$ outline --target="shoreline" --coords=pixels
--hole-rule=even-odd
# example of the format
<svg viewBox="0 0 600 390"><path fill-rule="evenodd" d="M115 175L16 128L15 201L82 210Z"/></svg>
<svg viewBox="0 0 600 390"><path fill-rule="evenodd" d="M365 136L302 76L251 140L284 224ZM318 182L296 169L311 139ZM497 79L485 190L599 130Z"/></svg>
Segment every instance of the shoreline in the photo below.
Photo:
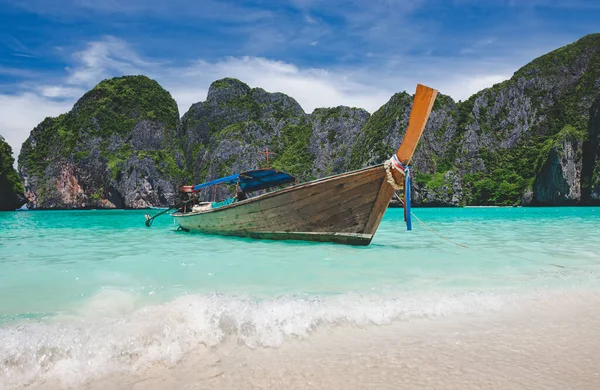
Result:
<svg viewBox="0 0 600 390"><path fill-rule="evenodd" d="M553 208L567 208L571 207L580 208L587 208L600 207L600 203L595 204L565 204L555 205L551 204L521 205L515 205L511 206L503 205L467 205L463 206L443 205L418 205L412 204L410 208L417 209L459 209L482 208L530 208L534 209ZM116 211L120 211L163 210L169 209L169 207L163 206L151 206L153 207L137 208L82 208L33 208L25 210L0 210L0 213L4 212L43 211L108 211L112 210ZM404 207L398 202L392 201L387 208L396 209L401 209Z"/></svg>
<svg viewBox="0 0 600 390"><path fill-rule="evenodd" d="M108 389L244 389L249 388L321 389L428 389L433 388L456 389L474 388L493 389L523 388L578 389L600 389L600 316L600 294L562 296L555 300L508 307L497 312L448 317L423 318L376 326L346 326L318 329L304 339L288 339L278 348L250 348L230 339L214 347L199 347L186 354L174 365L156 364L141 371L116 373L80 384L73 388L93 390ZM44 390L64 386L55 381L25 388Z"/></svg>

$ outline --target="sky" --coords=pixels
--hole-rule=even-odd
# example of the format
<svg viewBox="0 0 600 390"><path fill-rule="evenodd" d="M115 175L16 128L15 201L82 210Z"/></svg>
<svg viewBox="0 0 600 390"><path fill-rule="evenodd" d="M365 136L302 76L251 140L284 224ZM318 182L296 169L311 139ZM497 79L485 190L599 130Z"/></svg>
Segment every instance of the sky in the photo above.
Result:
<svg viewBox="0 0 600 390"><path fill-rule="evenodd" d="M0 133L12 147L15 158L31 130L46 117L68 112L78 98L103 79L121 75L144 74L156 80L171 93L182 116L192 103L205 100L211 82L224 77L233 77L271 92L283 92L295 98L308 114L317 107L354 106L374 112L396 92L406 91L413 93L417 83L423 83L459 100L464 100L477 91L509 78L519 68L538 56L592 33L600 32L600 0L201 0L0 0Z"/></svg>

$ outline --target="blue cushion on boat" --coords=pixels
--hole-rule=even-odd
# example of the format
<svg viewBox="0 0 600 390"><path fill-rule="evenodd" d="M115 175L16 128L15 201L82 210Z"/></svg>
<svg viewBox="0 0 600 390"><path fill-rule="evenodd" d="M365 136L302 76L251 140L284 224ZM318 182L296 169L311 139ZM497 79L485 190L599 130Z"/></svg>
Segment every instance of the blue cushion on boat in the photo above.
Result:
<svg viewBox="0 0 600 390"><path fill-rule="evenodd" d="M230 198L217 202L212 202L212 208L216 208L221 207L234 203L236 200L236 198L232 198L234 197Z"/></svg>

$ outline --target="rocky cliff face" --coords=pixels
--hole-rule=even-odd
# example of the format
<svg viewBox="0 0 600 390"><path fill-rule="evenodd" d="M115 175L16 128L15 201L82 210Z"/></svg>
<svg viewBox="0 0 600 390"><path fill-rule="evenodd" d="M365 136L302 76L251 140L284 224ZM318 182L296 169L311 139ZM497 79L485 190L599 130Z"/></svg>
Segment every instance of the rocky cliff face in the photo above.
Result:
<svg viewBox="0 0 600 390"><path fill-rule="evenodd" d="M34 129L24 144L19 159L19 167L26 193L31 205L36 208L136 208L154 205L168 205L173 204L177 186L183 173L183 157L178 145L177 132L180 126L177 106L171 96L154 81L144 76L128 76L103 81L85 95L76 103L71 111L56 118L47 118Z"/></svg>
<svg viewBox="0 0 600 390"><path fill-rule="evenodd" d="M270 167L284 170L304 181L346 171L348 166L346 157L369 115L365 110L343 107L318 109L311 115L307 115L294 99L282 93L270 93L258 88L252 89L241 81L229 78L216 81L210 86L206 101L194 104L182 119L182 131L188 168L195 183L250 169L266 167L266 159L263 153L267 148L275 154L270 156ZM218 191L227 191L223 187Z"/></svg>
<svg viewBox="0 0 600 390"><path fill-rule="evenodd" d="M312 177L318 178L345 172L354 168L350 161L349 156L370 116L368 112L362 109L341 106L334 108L317 108L310 116L310 123L312 127L312 133L309 140L308 151L314 158L314 163L311 172Z"/></svg>
<svg viewBox="0 0 600 390"><path fill-rule="evenodd" d="M13 210L19 207L25 203L25 199L23 195L24 191L18 174L13 167L14 159L12 156L12 148L7 144L2 136L0 136L0 210Z"/></svg>
<svg viewBox="0 0 600 390"><path fill-rule="evenodd" d="M571 126L566 126L554 139L552 144L545 147L541 153L543 164L539 169L533 184L533 197L529 203L547 205L558 205L577 204L581 199L582 145L586 135L581 133Z"/></svg>
<svg viewBox="0 0 600 390"><path fill-rule="evenodd" d="M591 106L588 133L588 137L583 143L583 154L581 186L582 194L582 201L586 204L600 204L600 94Z"/></svg>
<svg viewBox="0 0 600 390"><path fill-rule="evenodd" d="M583 144L591 135L590 109L600 86L600 34L585 37L574 43L540 57L516 72L511 79L479 92L466 101L456 104L456 109L449 112L457 121L448 123L452 135L446 144L439 163L432 177L421 177L420 183L426 193L435 188L447 189L451 181L462 190L458 204L474 205L553 204L578 204L586 201L582 196ZM440 204L456 204L442 197Z"/></svg>
<svg viewBox="0 0 600 390"><path fill-rule="evenodd" d="M389 158L400 144L407 126L413 97L405 92L396 94L372 115L361 109L345 107L321 108L307 115L294 99L281 93L270 93L229 78L215 81L210 87L206 101L194 104L179 122L176 105L168 93L152 80L138 76L105 80L81 98L72 111L57 118L48 118L33 130L19 157L20 169L28 198L35 207L140 207L172 204L176 186L182 182L195 183L266 165L263 151L269 147L271 166L289 172L304 181L380 163ZM600 204L600 35L596 34L542 56L517 71L511 79L483 90L461 103L439 94L412 162L414 175L413 201L420 206ZM219 197L231 190L222 188Z"/></svg>
<svg viewBox="0 0 600 390"><path fill-rule="evenodd" d="M193 179L198 182L244 170L264 166L265 158L259 153L269 147L276 152L283 152L276 147L283 141L292 142L288 134L299 137L307 125L304 111L295 100L281 93L269 93L259 88L252 89L237 79L223 79L214 82L210 87L206 101L194 104L182 118L182 137L184 141L187 165ZM303 167L291 167L295 174L305 174Z"/></svg>

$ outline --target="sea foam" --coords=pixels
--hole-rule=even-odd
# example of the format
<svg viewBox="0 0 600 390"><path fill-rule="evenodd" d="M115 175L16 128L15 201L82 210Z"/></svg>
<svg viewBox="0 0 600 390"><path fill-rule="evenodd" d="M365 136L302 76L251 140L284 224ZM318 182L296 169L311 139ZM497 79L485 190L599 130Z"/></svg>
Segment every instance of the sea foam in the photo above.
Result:
<svg viewBox="0 0 600 390"><path fill-rule="evenodd" d="M136 298L135 294L119 291L103 291L90 299L75 315L55 317L39 323L24 323L0 328L0 388L16 387L47 380L58 381L64 386L75 386L90 379L119 371L137 371L159 362L168 366L177 363L185 353L202 346L213 347L230 338L251 348L280 346L286 338L304 338L320 327L380 325L424 317L436 318L459 314L468 314L500 309L514 298L510 295L493 293L427 294L398 293L394 294L349 293L324 297L284 296L274 299L257 299L219 294L183 296L164 304L149 306L134 310Z"/></svg>

